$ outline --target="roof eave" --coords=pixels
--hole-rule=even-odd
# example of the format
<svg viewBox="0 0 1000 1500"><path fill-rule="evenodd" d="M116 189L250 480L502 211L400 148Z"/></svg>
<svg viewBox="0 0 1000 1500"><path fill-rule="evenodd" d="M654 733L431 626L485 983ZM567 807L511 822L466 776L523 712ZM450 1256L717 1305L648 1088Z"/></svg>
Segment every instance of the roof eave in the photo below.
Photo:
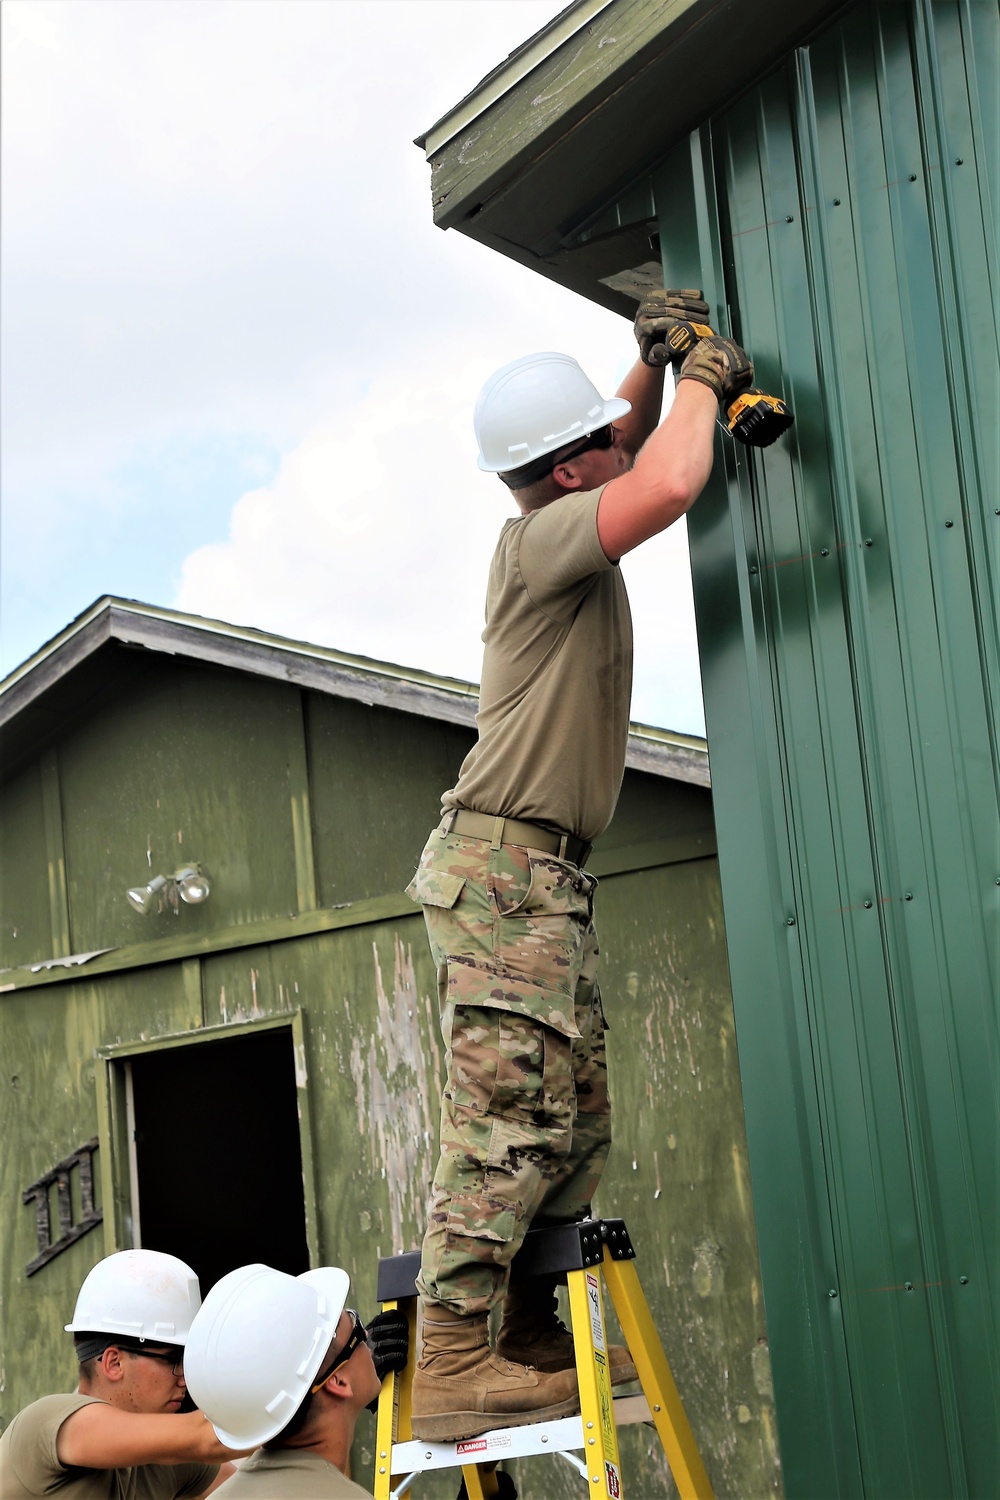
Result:
<svg viewBox="0 0 1000 1500"><path fill-rule="evenodd" d="M108 596L98 600L0 684L0 732L22 715L43 706L45 697L110 643L160 653L290 683L304 689L473 728L478 704L478 685L352 655L243 627ZM710 785L706 742L649 726L631 726L626 763L631 768L704 786Z"/></svg>
<svg viewBox="0 0 1000 1500"><path fill-rule="evenodd" d="M591 245L578 243L576 229L658 164L675 144L741 94L851 0L768 0L766 25L761 24L762 7L743 0L615 0L588 10L585 0L558 16L563 32L540 33L422 137L431 171L434 220L442 228L452 227L604 305L624 313L634 304L600 281L650 255L639 225Z"/></svg>

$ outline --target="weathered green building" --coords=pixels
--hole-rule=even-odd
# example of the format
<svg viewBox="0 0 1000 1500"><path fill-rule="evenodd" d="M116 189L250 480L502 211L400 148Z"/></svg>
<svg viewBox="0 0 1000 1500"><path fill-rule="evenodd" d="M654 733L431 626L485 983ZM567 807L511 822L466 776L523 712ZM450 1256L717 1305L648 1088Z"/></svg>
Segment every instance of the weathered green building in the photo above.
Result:
<svg viewBox="0 0 1000 1500"><path fill-rule="evenodd" d="M475 687L167 611L105 598L0 685L0 1136L0 1284L3 1421L31 1399L74 1382L72 1347L63 1330L84 1274L102 1254L138 1243L182 1255L208 1285L234 1265L258 1258L293 1271L330 1260L350 1270L360 1308L372 1310L377 1258L418 1244L435 1149L441 1045L421 914L402 892L474 733ZM635 726L619 809L596 854L617 1141L599 1210L626 1217L640 1253L640 1272L720 1495L767 1496L781 1487L748 1174L705 742ZM623 1448L633 1495L666 1495L671 1490L656 1438L631 1428ZM519 1481L524 1499L577 1494L579 1477L560 1461L547 1460ZM189 904L172 878L191 868L209 881L209 898ZM361 1434L354 1472L370 1474L372 1427ZM417 1493L454 1495L454 1480Z"/></svg>
<svg viewBox="0 0 1000 1500"><path fill-rule="evenodd" d="M644 286L704 287L715 325L751 349L760 385L788 399L797 423L776 446L756 453L721 439L715 474L689 525L731 975L785 1482L794 1497L990 1496L1000 1491L1000 1034L1000 756L1000 530L998 190L1000 159L1000 22L993 0L579 0L503 63L421 139L431 167L434 218L630 319Z"/></svg>

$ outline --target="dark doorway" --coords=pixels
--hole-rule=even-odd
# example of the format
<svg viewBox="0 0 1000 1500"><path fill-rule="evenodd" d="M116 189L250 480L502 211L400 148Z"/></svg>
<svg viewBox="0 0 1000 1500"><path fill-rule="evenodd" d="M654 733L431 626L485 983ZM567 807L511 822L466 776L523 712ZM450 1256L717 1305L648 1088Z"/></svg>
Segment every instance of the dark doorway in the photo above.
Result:
<svg viewBox="0 0 1000 1500"><path fill-rule="evenodd" d="M296 1275L309 1268L291 1027L283 1027L133 1056L131 1063L140 1244L176 1255L196 1269L203 1295L219 1278L238 1265L259 1261Z"/></svg>

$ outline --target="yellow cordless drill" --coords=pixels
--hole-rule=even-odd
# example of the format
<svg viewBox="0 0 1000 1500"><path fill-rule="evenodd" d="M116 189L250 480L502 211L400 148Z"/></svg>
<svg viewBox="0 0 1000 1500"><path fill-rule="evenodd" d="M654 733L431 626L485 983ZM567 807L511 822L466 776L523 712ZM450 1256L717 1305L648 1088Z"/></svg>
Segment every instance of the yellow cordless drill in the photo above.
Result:
<svg viewBox="0 0 1000 1500"><path fill-rule="evenodd" d="M636 321L636 334L646 365L680 365L700 339L715 339L715 331L703 319L708 309L699 291L668 291L654 294L650 302L643 303ZM766 449L795 423L791 407L779 398L752 387L741 392L726 408L726 425L735 439L753 449ZM663 343L642 337L640 322L645 314L669 316L669 323L663 331ZM687 312L688 318L676 317L677 312Z"/></svg>

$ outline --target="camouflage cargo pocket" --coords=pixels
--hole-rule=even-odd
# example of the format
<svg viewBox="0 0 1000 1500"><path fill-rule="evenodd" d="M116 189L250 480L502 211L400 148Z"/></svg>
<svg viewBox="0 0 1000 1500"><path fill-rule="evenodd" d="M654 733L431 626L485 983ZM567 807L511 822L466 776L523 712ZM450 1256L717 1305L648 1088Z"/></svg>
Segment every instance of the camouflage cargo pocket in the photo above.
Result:
<svg viewBox="0 0 1000 1500"><path fill-rule="evenodd" d="M421 905L451 909L460 895L465 884L465 879L462 875L422 866L416 872L406 888L406 894L415 902Z"/></svg>
<svg viewBox="0 0 1000 1500"><path fill-rule="evenodd" d="M595 879L568 862L516 846L505 845L491 852L487 886L494 913L494 957L499 968L535 986L573 998L584 957L586 936L591 924Z"/></svg>

